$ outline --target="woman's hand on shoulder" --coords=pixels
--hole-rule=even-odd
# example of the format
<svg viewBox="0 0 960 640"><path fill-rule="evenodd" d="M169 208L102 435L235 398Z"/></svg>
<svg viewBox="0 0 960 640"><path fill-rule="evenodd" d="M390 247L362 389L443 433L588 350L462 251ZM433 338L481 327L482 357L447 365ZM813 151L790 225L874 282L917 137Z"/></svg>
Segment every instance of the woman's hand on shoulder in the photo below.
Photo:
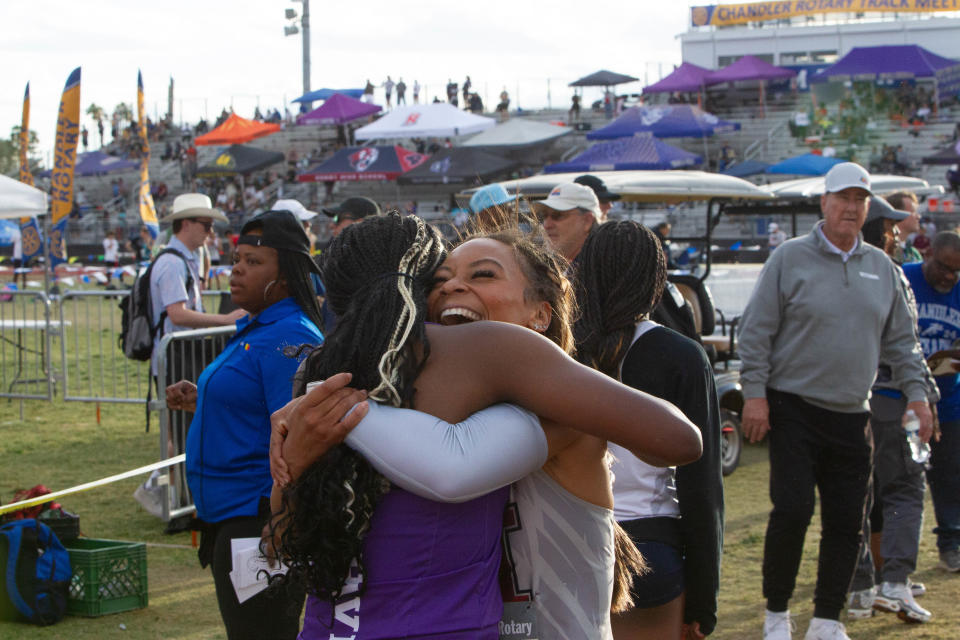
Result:
<svg viewBox="0 0 960 640"><path fill-rule="evenodd" d="M294 399L271 415L270 459L272 475L276 483L281 486L297 479L302 472L332 447L342 442L351 429L355 427L367 413L366 391L354 389L347 386L352 378L351 374L341 372L315 385L304 395Z"/></svg>

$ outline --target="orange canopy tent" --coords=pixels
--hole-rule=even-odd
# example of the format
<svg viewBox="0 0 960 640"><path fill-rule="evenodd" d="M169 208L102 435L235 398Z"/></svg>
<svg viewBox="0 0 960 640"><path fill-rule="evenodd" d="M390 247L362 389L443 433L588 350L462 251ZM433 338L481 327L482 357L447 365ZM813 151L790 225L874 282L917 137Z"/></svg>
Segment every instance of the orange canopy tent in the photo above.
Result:
<svg viewBox="0 0 960 640"><path fill-rule="evenodd" d="M207 133L194 139L195 145L221 145L242 144L271 134L280 130L280 124L264 123L253 120L248 120L231 113L226 121L219 126Z"/></svg>

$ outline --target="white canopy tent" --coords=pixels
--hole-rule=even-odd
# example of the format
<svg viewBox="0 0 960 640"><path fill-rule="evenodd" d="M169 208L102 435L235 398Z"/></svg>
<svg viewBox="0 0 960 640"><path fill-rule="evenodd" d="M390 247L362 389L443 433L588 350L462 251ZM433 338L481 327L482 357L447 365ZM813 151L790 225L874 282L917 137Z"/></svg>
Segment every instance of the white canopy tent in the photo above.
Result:
<svg viewBox="0 0 960 640"><path fill-rule="evenodd" d="M452 137L477 133L493 127L497 123L494 119L476 115L460 110L448 103L432 103L421 105L413 105L395 108L376 121L354 131L354 137L358 140L393 139L401 138Z"/></svg>
<svg viewBox="0 0 960 640"><path fill-rule="evenodd" d="M523 147L545 143L573 132L572 127L554 125L542 122L514 118L476 135L463 143L463 146L486 147Z"/></svg>
<svg viewBox="0 0 960 640"><path fill-rule="evenodd" d="M872 174L871 179L871 186L873 193L881 195L901 190L908 190L920 195L937 195L943 193L943 187L939 185L931 185L925 180L906 176L879 174ZM776 182L763 186L762 189L781 199L799 199L817 197L821 196L825 191L824 176L806 178Z"/></svg>
<svg viewBox="0 0 960 640"><path fill-rule="evenodd" d="M45 214L47 210L47 194L40 190L3 175L0 175L0 218L5 219L36 216Z"/></svg>

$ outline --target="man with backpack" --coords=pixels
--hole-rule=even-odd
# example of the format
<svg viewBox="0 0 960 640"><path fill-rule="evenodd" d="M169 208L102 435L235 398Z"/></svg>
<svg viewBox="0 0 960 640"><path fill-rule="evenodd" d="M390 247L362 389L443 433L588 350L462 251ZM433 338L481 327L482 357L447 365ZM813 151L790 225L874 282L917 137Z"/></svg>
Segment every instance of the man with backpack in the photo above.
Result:
<svg viewBox="0 0 960 640"><path fill-rule="evenodd" d="M201 296L201 268L197 253L212 229L214 221L228 222L227 216L213 208L208 196L197 193L186 193L174 199L172 212L160 221L173 224L173 235L165 250L155 259L150 276L151 320L157 328L151 360L151 373L157 377L158 345L163 335L174 331L232 325L246 313L239 309L227 314L204 314ZM194 368L186 363L170 362L171 371L179 368L181 374L174 379L188 378L195 380L200 371L185 371ZM164 385L158 389L161 398L165 389Z"/></svg>

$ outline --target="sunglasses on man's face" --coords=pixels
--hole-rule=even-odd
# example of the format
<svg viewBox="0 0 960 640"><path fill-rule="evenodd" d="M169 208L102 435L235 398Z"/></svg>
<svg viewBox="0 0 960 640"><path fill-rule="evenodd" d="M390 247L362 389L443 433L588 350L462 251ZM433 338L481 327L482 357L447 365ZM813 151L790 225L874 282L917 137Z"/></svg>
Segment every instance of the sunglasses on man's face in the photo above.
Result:
<svg viewBox="0 0 960 640"><path fill-rule="evenodd" d="M335 225L343 222L350 221L355 221L359 219L352 216L340 215L336 215L331 219Z"/></svg>
<svg viewBox="0 0 960 640"><path fill-rule="evenodd" d="M205 231L209 232L213 227L213 220L209 219L201 219L195 218L190 220L193 222L202 225Z"/></svg>

